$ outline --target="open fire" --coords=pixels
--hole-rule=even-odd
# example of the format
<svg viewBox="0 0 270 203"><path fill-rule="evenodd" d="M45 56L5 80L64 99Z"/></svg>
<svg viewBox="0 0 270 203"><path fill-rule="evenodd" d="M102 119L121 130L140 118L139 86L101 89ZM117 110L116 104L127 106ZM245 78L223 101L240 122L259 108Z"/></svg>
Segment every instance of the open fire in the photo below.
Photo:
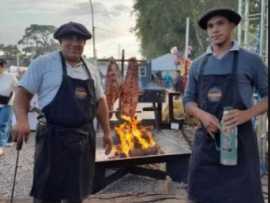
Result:
<svg viewBox="0 0 270 203"><path fill-rule="evenodd" d="M153 138L152 129L151 127L146 127L141 125L140 121L138 120L136 116L133 117L123 116L122 117L123 122L117 126L115 128L116 135L119 142L115 145L113 146L111 154L111 158L122 157L128 157L148 155L161 153L160 147L156 143Z"/></svg>
<svg viewBox="0 0 270 203"><path fill-rule="evenodd" d="M106 81L106 86L105 91L109 106L110 112L112 112L113 105L118 98L120 98L120 106L121 124L115 127L115 133L118 140L117 144L113 146L112 150L109 157L113 159L113 158L117 158L122 157L122 158L147 155L160 153L160 148L153 139L152 128L142 126L140 122L135 115L138 102L139 94L140 94L138 80L139 66L135 57L128 60L128 67L126 75L125 80L120 79L116 76L120 76L119 70L115 61L111 61L108 67Z"/></svg>

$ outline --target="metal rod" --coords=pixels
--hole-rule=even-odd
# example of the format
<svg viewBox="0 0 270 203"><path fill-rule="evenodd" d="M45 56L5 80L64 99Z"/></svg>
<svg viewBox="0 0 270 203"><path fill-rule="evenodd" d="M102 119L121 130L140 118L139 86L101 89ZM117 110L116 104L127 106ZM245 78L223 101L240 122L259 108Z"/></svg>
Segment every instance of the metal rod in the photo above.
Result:
<svg viewBox="0 0 270 203"><path fill-rule="evenodd" d="M124 70L125 56L125 51L123 48L122 52L121 65L121 75L124 81ZM118 107L119 109L119 113L121 110L121 95L119 98L119 103Z"/></svg>
<svg viewBox="0 0 270 203"><path fill-rule="evenodd" d="M269 21L268 16L269 10L268 12L269 5L269 1L264 2L266 3L266 14L265 12L266 20L266 44L265 42L266 46L265 51L266 49L265 56L265 63L268 64L268 39L269 35L268 37L269 31L268 32L269 25Z"/></svg>
<svg viewBox="0 0 270 203"><path fill-rule="evenodd" d="M20 54L18 52L16 55L16 62L18 68L20 65Z"/></svg>
<svg viewBox="0 0 270 203"><path fill-rule="evenodd" d="M92 0L89 0L91 10L91 14L92 28L92 38L93 42L92 40L93 44L93 56L94 58L98 57L96 55L95 38L95 32L94 17L94 11L93 4Z"/></svg>
<svg viewBox="0 0 270 203"><path fill-rule="evenodd" d="M249 17L260 17L261 15L261 13L252 13L254 14L249 14Z"/></svg>
<svg viewBox="0 0 270 203"><path fill-rule="evenodd" d="M249 28L249 0L245 0L245 14L244 29L244 47L246 47L247 49L248 43L248 36L249 32L248 34Z"/></svg>
<svg viewBox="0 0 270 203"><path fill-rule="evenodd" d="M20 150L17 150L17 154L15 168L14 176L13 181L12 189L11 194L10 203L13 203L14 195L15 188L16 182L16 178L18 166L19 160Z"/></svg>
<svg viewBox="0 0 270 203"><path fill-rule="evenodd" d="M261 0L261 13L260 28L260 53L259 53L261 57L263 57L264 43L264 31L265 27L264 29L265 20L264 22L265 16L265 0Z"/></svg>
<svg viewBox="0 0 270 203"><path fill-rule="evenodd" d="M188 56L189 41L189 29L190 21L189 17L187 18L186 19L186 29L185 44L185 58L189 57Z"/></svg>
<svg viewBox="0 0 270 203"><path fill-rule="evenodd" d="M124 69L125 55L125 51L123 48L122 53L121 66L121 74L123 78L124 76Z"/></svg>
<svg viewBox="0 0 270 203"><path fill-rule="evenodd" d="M241 46L242 40L241 41L242 35L242 26L241 22L238 26L238 28L237 33L238 31L237 35L238 41ZM242 17L242 0L238 0L238 12Z"/></svg>

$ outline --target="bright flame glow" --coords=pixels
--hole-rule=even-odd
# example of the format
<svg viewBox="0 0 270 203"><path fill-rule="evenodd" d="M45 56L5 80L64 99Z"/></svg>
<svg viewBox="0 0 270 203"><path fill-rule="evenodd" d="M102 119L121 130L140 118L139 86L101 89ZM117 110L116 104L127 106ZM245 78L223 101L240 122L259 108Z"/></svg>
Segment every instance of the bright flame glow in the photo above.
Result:
<svg viewBox="0 0 270 203"><path fill-rule="evenodd" d="M138 120L136 116L132 118L127 116L122 115L121 117L123 121L122 123L115 127L115 129L116 135L119 140L119 144L118 145L114 145L112 149L112 153L114 157L118 156L123 157L121 156L128 157L132 156L135 154L141 152L140 154L144 155L145 153L150 154L154 154L158 152L158 147L155 141L154 141L152 133L150 128L144 127L140 125L140 121Z"/></svg>

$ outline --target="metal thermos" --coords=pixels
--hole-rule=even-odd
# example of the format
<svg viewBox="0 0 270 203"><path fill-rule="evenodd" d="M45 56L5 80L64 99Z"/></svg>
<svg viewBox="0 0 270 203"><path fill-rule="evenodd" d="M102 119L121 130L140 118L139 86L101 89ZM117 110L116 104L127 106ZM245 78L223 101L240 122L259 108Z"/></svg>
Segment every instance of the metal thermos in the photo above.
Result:
<svg viewBox="0 0 270 203"><path fill-rule="evenodd" d="M223 116L221 124L220 144L220 163L223 165L232 166L237 165L237 158L238 140L238 132L237 127L238 126L229 128L224 126L223 119L224 121L224 116L234 109L231 107L225 107L224 109Z"/></svg>

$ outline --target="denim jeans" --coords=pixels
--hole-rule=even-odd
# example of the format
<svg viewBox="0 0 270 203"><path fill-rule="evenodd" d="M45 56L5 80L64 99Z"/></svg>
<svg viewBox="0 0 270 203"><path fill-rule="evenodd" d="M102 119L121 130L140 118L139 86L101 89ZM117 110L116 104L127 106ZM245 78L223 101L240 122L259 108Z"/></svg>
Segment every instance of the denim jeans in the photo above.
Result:
<svg viewBox="0 0 270 203"><path fill-rule="evenodd" d="M2 106L4 107L0 107L0 147L2 147L6 145L8 141L10 134L10 130L11 124L10 126L11 118L11 107L9 106Z"/></svg>

